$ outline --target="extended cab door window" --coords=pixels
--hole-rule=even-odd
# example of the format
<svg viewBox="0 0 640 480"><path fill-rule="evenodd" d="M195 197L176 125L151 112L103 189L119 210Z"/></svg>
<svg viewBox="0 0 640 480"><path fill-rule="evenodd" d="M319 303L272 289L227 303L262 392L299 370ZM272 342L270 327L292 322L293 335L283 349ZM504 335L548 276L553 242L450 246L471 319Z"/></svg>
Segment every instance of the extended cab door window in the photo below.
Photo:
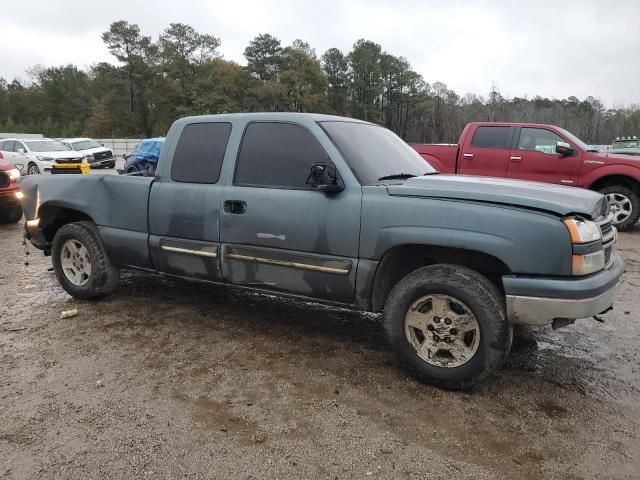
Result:
<svg viewBox="0 0 640 480"><path fill-rule="evenodd" d="M573 156L560 156L555 152L556 142L569 142L557 133L545 128L523 127L519 129L517 141L514 148L511 152L508 173L509 178L531 180L552 183L569 185L576 184L580 163L578 149Z"/></svg>
<svg viewBox="0 0 640 480"><path fill-rule="evenodd" d="M223 160L231 130L231 123L199 123L186 125L183 130L175 150L171 167L171 177L175 182L198 183L214 183L218 181Z"/></svg>
<svg viewBox="0 0 640 480"><path fill-rule="evenodd" d="M513 134L513 127L507 126L480 125L476 127L470 139L465 139L464 144L460 146L460 157L458 161L458 173L476 175L480 175L502 177L506 176L511 142Z"/></svg>

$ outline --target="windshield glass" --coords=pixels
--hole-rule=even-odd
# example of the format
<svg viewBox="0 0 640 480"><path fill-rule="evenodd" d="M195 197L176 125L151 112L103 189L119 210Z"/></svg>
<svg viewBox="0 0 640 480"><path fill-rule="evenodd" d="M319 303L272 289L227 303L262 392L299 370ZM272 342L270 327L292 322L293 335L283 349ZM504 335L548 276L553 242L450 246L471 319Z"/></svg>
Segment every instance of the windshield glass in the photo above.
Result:
<svg viewBox="0 0 640 480"><path fill-rule="evenodd" d="M584 151L591 150L594 148L588 145L576 136L574 135L570 132L564 129L560 128L558 129L568 138L570 142L574 143L579 148Z"/></svg>
<svg viewBox="0 0 640 480"><path fill-rule="evenodd" d="M82 140L84 141L79 141L71 144L73 149L77 151L80 151L95 148L101 148L102 146L97 142L93 140Z"/></svg>
<svg viewBox="0 0 640 480"><path fill-rule="evenodd" d="M32 152L49 152L66 151L71 150L61 143L56 141L26 141L25 143Z"/></svg>
<svg viewBox="0 0 640 480"><path fill-rule="evenodd" d="M321 122L322 127L342 154L356 176L363 185L377 184L380 178L394 176L421 176L435 171L418 153L392 132L380 126L353 122L335 121Z"/></svg>
<svg viewBox="0 0 640 480"><path fill-rule="evenodd" d="M631 148L640 147L640 141L636 140L614 140L613 143L613 147L616 148Z"/></svg>

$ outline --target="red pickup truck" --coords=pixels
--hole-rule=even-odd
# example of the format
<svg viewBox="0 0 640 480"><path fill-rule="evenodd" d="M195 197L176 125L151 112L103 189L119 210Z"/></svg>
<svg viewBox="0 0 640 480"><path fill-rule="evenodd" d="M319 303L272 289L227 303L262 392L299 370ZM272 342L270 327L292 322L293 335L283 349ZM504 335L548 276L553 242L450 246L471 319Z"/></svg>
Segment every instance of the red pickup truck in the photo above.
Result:
<svg viewBox="0 0 640 480"><path fill-rule="evenodd" d="M464 129L457 144L410 144L428 163L443 173L452 173L512 178L581 187L598 191L607 197L614 216L614 223L619 230L628 230L637 222L640 215L640 158L597 151L571 133L556 126L541 124L481 122L468 124Z"/></svg>
<svg viewBox="0 0 640 480"><path fill-rule="evenodd" d="M19 198L19 186L17 181L20 176L20 172L12 165L7 162L0 152L0 224L18 222L22 217L22 210Z"/></svg>

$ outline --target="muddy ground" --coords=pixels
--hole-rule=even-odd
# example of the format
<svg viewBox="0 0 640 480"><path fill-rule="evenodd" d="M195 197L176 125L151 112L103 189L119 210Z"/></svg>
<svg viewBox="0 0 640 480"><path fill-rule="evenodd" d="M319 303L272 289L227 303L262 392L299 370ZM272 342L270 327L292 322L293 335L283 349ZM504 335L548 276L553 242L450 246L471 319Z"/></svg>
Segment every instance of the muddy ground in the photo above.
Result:
<svg viewBox="0 0 640 480"><path fill-rule="evenodd" d="M469 392L448 392L424 385L405 374L385 345L379 318L207 286L127 273L113 297L95 302L73 300L61 290L49 269L51 260L32 250L30 266L24 266L20 224L0 228L0 478L212 478L237 479L323 478L639 478L640 474L640 288L640 231L620 235L619 247L628 262L616 309L605 315L604 325L588 319L561 330L544 329L520 332L508 363L489 381ZM60 319L61 311L75 308L81 313L75 318Z"/></svg>

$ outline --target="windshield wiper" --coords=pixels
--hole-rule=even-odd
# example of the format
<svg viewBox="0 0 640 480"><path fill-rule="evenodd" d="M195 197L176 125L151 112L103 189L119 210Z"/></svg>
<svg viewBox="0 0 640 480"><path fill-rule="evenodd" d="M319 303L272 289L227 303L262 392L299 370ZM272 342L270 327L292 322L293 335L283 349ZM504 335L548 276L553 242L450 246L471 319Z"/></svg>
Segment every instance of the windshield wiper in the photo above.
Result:
<svg viewBox="0 0 640 480"><path fill-rule="evenodd" d="M378 181L388 180L401 179L405 179L417 177L418 175L411 174L405 173L397 173L399 174L395 174L384 176L379 178ZM422 175L422 176L439 174L439 172L427 172L423 174Z"/></svg>
<svg viewBox="0 0 640 480"><path fill-rule="evenodd" d="M399 174L395 174L384 176L378 178L378 181L388 180L401 179L406 179L416 177L417 175L405 173L397 173Z"/></svg>

